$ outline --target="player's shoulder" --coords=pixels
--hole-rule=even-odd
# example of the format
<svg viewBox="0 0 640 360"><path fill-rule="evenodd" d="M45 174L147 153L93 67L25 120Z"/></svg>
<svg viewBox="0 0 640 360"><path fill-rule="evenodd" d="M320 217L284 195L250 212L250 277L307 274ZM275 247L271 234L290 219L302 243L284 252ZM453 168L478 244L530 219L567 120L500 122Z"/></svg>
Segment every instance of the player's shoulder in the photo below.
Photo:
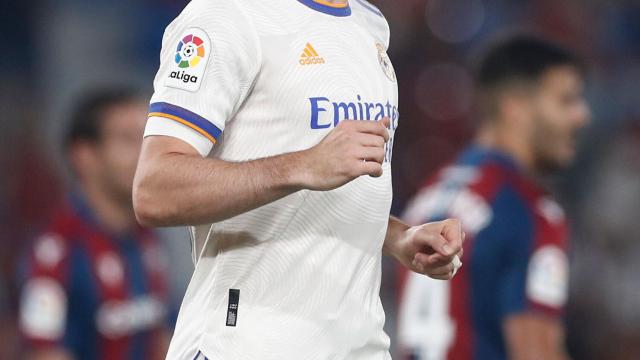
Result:
<svg viewBox="0 0 640 360"><path fill-rule="evenodd" d="M494 227L499 228L512 243L527 245L521 248L536 249L549 245L556 246L560 249L564 249L568 240L568 226L564 211L558 202L538 185L523 176L516 176L502 185L492 205L494 216Z"/></svg>
<svg viewBox="0 0 640 360"><path fill-rule="evenodd" d="M260 49L259 38L255 27L253 18L254 10L249 11L250 3L242 0L192 0L172 22L165 29L163 40L163 55L168 59L178 58L176 52L189 50L198 52L191 61L197 64L202 60L209 61L211 54L216 54L214 59L222 59L226 56L237 56L235 60L252 64L257 68L256 64L260 59ZM178 71L182 70L186 67L193 66L184 61L175 63ZM204 72L206 67L199 67L199 71ZM203 78L204 77L195 75L191 77ZM179 79L178 84L186 79ZM168 64L174 64L170 60Z"/></svg>
<svg viewBox="0 0 640 360"><path fill-rule="evenodd" d="M384 15L380 9L366 0L351 0L350 4L353 14L363 21L366 27L378 41L384 45L386 51L388 47L390 39L390 32L389 25Z"/></svg>
<svg viewBox="0 0 640 360"><path fill-rule="evenodd" d="M47 225L31 240L29 248L31 250L34 260L45 265L54 265L69 256L73 248L77 246L77 241L78 235L82 230L82 226L84 219L79 215L77 211L72 210L72 206L69 202L59 205L55 212L54 216L50 219Z"/></svg>
<svg viewBox="0 0 640 360"><path fill-rule="evenodd" d="M45 271L60 271L69 262L78 255L78 250L84 247L90 236L87 230L91 225L91 218L92 214L81 196L77 193L72 193L65 201L60 203L56 208L53 215L45 226L32 238L27 247L30 262L38 270Z"/></svg>
<svg viewBox="0 0 640 360"><path fill-rule="evenodd" d="M402 217L411 223L418 223L439 218L446 214L459 218L468 227L476 228L486 223L486 219L490 217L487 196L479 186L484 187L482 169L471 164L467 164L456 161L441 168L426 180L409 202Z"/></svg>
<svg viewBox="0 0 640 360"><path fill-rule="evenodd" d="M486 202L490 204L501 189L509 184L509 180L513 175L514 171L512 166L488 156L484 152L476 150L473 146L462 151L453 161L442 167L421 186L420 193L429 192L435 189L443 189L449 192L471 192L475 194Z"/></svg>
<svg viewBox="0 0 640 360"><path fill-rule="evenodd" d="M554 227L565 227L566 219L565 213L562 207L557 201L544 187L534 180L523 174L519 174L510 182L513 187L515 192L526 204L529 211L533 217L535 217L537 222L543 225Z"/></svg>
<svg viewBox="0 0 640 360"><path fill-rule="evenodd" d="M440 169L432 182L432 186L443 186L450 189L457 189L474 193L488 203L491 203L499 190L507 184L511 175L511 168L499 161L496 161L481 154L477 154L473 149L467 149L460 154L456 160Z"/></svg>
<svg viewBox="0 0 640 360"><path fill-rule="evenodd" d="M205 16L217 16L219 11L226 15L231 15L226 11L242 11L242 7L245 7L251 3L240 0L192 0L184 7L183 13L192 14L199 14Z"/></svg>
<svg viewBox="0 0 640 360"><path fill-rule="evenodd" d="M520 167L511 157L499 152L471 147L461 155L458 161L458 166L465 166L474 169L475 175L473 180L469 185L474 191L482 195L491 205L495 212L506 212L507 217L520 216L530 216L535 209L531 205L536 197L540 196L539 188L526 177Z"/></svg>
<svg viewBox="0 0 640 360"><path fill-rule="evenodd" d="M279 14L281 18L287 11L291 12L291 3L287 1L266 1L244 0L191 0L185 7L180 15L187 15L196 16L205 19L215 19L222 18L228 21L233 20L239 17L253 20L255 16L266 15ZM248 24L237 24L240 26L245 26Z"/></svg>
<svg viewBox="0 0 640 360"><path fill-rule="evenodd" d="M186 27L198 27L207 30L214 29L217 31L223 31L227 29L232 32L243 31L244 28L248 31L252 28L250 16L253 5L249 1L237 0L191 0L184 8L174 21L167 27L167 30L178 29Z"/></svg>
<svg viewBox="0 0 640 360"><path fill-rule="evenodd" d="M364 0L354 0L350 2L350 6L356 11L361 11L374 17L380 19L385 19L384 15L380 9L368 1Z"/></svg>

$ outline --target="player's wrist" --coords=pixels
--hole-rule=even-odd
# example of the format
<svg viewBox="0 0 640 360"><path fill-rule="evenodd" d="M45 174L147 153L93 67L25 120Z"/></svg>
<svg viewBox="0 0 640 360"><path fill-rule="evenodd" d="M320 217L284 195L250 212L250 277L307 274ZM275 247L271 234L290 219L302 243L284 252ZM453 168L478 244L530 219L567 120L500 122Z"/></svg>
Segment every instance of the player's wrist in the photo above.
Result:
<svg viewBox="0 0 640 360"><path fill-rule="evenodd" d="M311 180L312 180L308 157L309 157L308 150L287 154L286 156L284 170L283 174L284 186L293 191L297 191L311 188L312 186Z"/></svg>
<svg viewBox="0 0 640 360"><path fill-rule="evenodd" d="M408 231L411 227L398 219L394 217L390 217L387 233L383 246L383 254L391 256L401 261L402 253L401 249L403 240L408 236Z"/></svg>
<svg viewBox="0 0 640 360"><path fill-rule="evenodd" d="M384 255L392 257L396 259L398 259L397 243L397 239L390 238L386 238L384 243L382 251Z"/></svg>

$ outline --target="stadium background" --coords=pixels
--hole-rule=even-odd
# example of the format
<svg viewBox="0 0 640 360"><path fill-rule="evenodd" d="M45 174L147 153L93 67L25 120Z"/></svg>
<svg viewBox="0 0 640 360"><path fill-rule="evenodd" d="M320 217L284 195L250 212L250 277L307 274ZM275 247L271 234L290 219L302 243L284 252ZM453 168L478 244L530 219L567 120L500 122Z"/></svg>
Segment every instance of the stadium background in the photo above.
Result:
<svg viewBox="0 0 640 360"><path fill-rule="evenodd" d="M472 89L467 63L477 49L495 34L522 30L531 31L567 45L584 55L590 67L588 97L594 114L592 123L582 135L578 160L569 170L548 181L570 214L573 227L571 295L567 315L569 348L574 359L640 359L640 225L640 0L535 0L372 0L385 14L393 31L390 52L399 81L401 121L394 148L394 213L400 213L408 198L414 193L426 175L456 154L473 132ZM64 115L78 94L97 86L112 84L132 85L150 94L163 29L185 4L186 0L11 0L0 5L2 44L0 69L0 225L0 360L20 358L15 332L18 284L14 281L20 252L42 225L69 179L59 153L60 135L65 123ZM175 301L179 301L191 270L185 231L172 228L162 233L177 262L172 278ZM382 295L388 315L387 325L393 339L396 295L394 269L387 262Z"/></svg>

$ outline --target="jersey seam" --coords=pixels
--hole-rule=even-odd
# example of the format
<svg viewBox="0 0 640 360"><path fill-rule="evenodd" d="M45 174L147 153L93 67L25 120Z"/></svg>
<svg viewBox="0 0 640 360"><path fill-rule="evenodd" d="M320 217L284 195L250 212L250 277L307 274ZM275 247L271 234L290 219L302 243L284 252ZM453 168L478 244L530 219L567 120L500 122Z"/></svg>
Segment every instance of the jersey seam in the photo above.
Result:
<svg viewBox="0 0 640 360"><path fill-rule="evenodd" d="M219 249L216 252L216 257L220 258L220 262L216 264L215 268L213 272L214 276L207 305L207 308L211 308L215 292L217 288L217 278L219 273L223 270L226 257ZM300 204L292 215L289 221L283 229L283 230L279 232L278 236L284 233L289 227L300 211L302 205L306 202L310 192L308 191L302 196L304 196ZM203 338L203 334L207 333L206 329L202 329L204 330L200 333L200 338L198 342L198 350L202 350ZM219 306L216 306L207 317L207 324L211 323L211 317L216 313ZM213 225L212 226L200 256L201 257L204 250L206 246L209 242ZM220 225L223 229L225 223L221 221Z"/></svg>
<svg viewBox="0 0 640 360"><path fill-rule="evenodd" d="M371 12L379 17L384 18L386 21L386 18L380 9L376 6L364 0L355 0L355 2L360 4L360 6Z"/></svg>
<svg viewBox="0 0 640 360"><path fill-rule="evenodd" d="M253 87L257 79L259 73L262 67L263 57L263 52L262 45L260 42L260 38L258 34L257 29L253 20L251 16L238 4L236 0L233 0L235 5L239 12L241 12L246 19L249 24L250 24L252 36L257 49L256 58L256 63L252 72L254 75L252 79L251 83L243 84L242 87L246 88L246 92L242 98L246 98Z"/></svg>
<svg viewBox="0 0 640 360"><path fill-rule="evenodd" d="M196 242L195 229L194 227L190 227L188 231L189 233L191 249L191 256L194 267L197 263L196 250Z"/></svg>
<svg viewBox="0 0 640 360"><path fill-rule="evenodd" d="M215 257L219 259L219 263L216 263L213 272L213 278L211 282L211 287L208 298L206 308L211 310L206 318L205 325L199 335L198 350L202 350L204 338L208 332L208 325L212 323L212 318L216 314L218 306L212 309L211 305L213 304L215 292L217 288L217 281L218 275L223 269L226 256L222 253L220 249L217 249ZM199 257L199 262L202 257L208 244L211 239L214 224L211 224L208 234ZM224 230L224 221L219 223L219 226ZM206 353L204 357L207 357Z"/></svg>
<svg viewBox="0 0 640 360"><path fill-rule="evenodd" d="M241 83L240 86L242 88L241 101L236 101L232 112L225 121L225 127L233 119L234 119L246 101L255 85L263 63L263 57L262 53L263 51L257 29L250 15L240 6L236 0L232 0L239 13L246 18L248 23L250 24L252 36L257 49L256 58L256 63L252 71L253 75L250 83ZM223 131L220 136L220 143L222 142L225 136L225 132Z"/></svg>

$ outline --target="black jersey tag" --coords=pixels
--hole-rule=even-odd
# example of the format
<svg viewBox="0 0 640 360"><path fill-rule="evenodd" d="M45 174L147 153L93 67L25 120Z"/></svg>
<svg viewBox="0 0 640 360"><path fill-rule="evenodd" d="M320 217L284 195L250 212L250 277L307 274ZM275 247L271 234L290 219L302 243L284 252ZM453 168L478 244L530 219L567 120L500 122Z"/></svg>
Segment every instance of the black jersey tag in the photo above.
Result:
<svg viewBox="0 0 640 360"><path fill-rule="evenodd" d="M236 326L238 310L239 299L240 289L229 289L229 297L227 317L226 322L226 326L231 326L235 327Z"/></svg>

